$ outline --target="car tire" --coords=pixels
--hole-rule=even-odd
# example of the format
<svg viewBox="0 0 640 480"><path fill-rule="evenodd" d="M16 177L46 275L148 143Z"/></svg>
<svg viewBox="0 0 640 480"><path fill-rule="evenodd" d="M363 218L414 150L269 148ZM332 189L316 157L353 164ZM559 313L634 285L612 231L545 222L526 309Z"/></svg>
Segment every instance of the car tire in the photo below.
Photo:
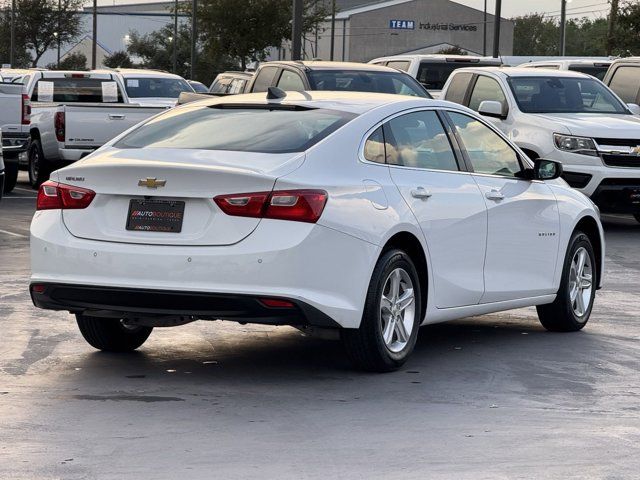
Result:
<svg viewBox="0 0 640 480"><path fill-rule="evenodd" d="M560 287L555 301L550 304L538 306L537 311L540 322L548 331L563 332L580 331L588 322L592 309L595 296L598 263L597 265L593 247L587 235L580 231L576 231L572 235L564 262Z"/></svg>
<svg viewBox="0 0 640 480"><path fill-rule="evenodd" d="M39 140L33 140L28 151L28 167L29 181L33 189L38 189L40 185L49 179L49 176L52 171L52 167L45 159Z"/></svg>
<svg viewBox="0 0 640 480"><path fill-rule="evenodd" d="M635 217L636 221L640 223L640 213L636 213L638 214L634 214L634 219Z"/></svg>
<svg viewBox="0 0 640 480"><path fill-rule="evenodd" d="M17 160L15 161L7 161L5 156L5 174L4 193L10 193L15 187L17 183L18 174L19 168Z"/></svg>
<svg viewBox="0 0 640 480"><path fill-rule="evenodd" d="M421 288L417 271L410 257L403 250L393 249L383 253L374 269L367 294L361 323L358 329L341 329L341 338L348 356L357 368L368 371L387 372L395 370L404 364L414 349L422 316Z"/></svg>
<svg viewBox="0 0 640 480"><path fill-rule="evenodd" d="M153 329L152 327L140 326L130 326L124 325L120 319L93 317L77 314L76 318L78 326L84 338L90 345L99 350L111 352L129 352L134 350L141 346L147 340Z"/></svg>

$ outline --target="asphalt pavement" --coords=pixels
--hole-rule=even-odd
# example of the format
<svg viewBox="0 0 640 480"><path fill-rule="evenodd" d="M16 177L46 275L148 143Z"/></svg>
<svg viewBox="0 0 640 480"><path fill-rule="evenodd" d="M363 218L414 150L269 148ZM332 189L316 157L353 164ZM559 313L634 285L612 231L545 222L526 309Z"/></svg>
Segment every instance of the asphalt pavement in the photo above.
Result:
<svg viewBox="0 0 640 480"><path fill-rule="evenodd" d="M32 306L27 289L29 274L28 230L36 199L22 174L18 188L0 202L0 479L242 479L246 478L445 479L640 479L640 224L628 216L606 216L607 258L606 287L598 293L591 321L583 331L569 334L549 333L540 327L533 307L422 328L414 355L402 370L389 374L366 374L352 371L337 342L306 337L291 327L242 326L228 322L196 322L182 327L157 329L138 353L108 354L94 351L81 337L73 318L67 313L38 310Z"/></svg>

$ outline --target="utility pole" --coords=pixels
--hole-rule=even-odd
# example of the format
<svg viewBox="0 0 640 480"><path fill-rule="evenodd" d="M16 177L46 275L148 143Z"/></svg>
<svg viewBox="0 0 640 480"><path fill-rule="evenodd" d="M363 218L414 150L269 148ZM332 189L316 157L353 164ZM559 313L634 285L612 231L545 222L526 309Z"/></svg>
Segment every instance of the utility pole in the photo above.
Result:
<svg viewBox="0 0 640 480"><path fill-rule="evenodd" d="M191 42L191 50L190 79L195 79L196 52L197 36L197 0L192 0L192 22L191 31L192 35Z"/></svg>
<svg viewBox="0 0 640 480"><path fill-rule="evenodd" d="M560 41L559 46L560 44L559 52L560 56L565 56L566 46L566 12L567 0L561 0L561 6L560 29Z"/></svg>
<svg viewBox="0 0 640 480"><path fill-rule="evenodd" d="M292 60L301 60L302 23L303 17L303 0L293 0L292 34Z"/></svg>
<svg viewBox="0 0 640 480"><path fill-rule="evenodd" d="M618 10L618 0L611 0L611 7L608 22L608 26L606 46L606 55L608 56L612 55L614 44L614 37L615 25L617 20Z"/></svg>
<svg viewBox="0 0 640 480"><path fill-rule="evenodd" d="M16 46L15 29L15 22L16 4L16 0L12 0L11 18L10 35L10 63L13 69L15 66L15 50Z"/></svg>
<svg viewBox="0 0 640 480"><path fill-rule="evenodd" d="M61 0L58 0L58 12L57 30L58 30L56 35L57 45L57 67L59 70L60 66L60 60L61 54L60 56L61 51L60 46L60 37L61 23L60 19L61 11Z"/></svg>
<svg viewBox="0 0 640 480"><path fill-rule="evenodd" d="M335 35L336 5L336 1L332 0L331 21L331 26L330 49L330 60L333 61L334 59Z"/></svg>
<svg viewBox="0 0 640 480"><path fill-rule="evenodd" d="M97 68L97 11L97 0L93 0L93 29L92 52L92 70Z"/></svg>
<svg viewBox="0 0 640 480"><path fill-rule="evenodd" d="M493 51L493 57L498 59L499 55L499 42L500 38L501 16L501 0L496 0L494 20L494 28Z"/></svg>
<svg viewBox="0 0 640 480"><path fill-rule="evenodd" d="M179 0L175 0L174 13L174 25L173 48L173 55L172 59L173 67L173 73L176 74L177 72L177 51L178 29L178 12Z"/></svg>
<svg viewBox="0 0 640 480"><path fill-rule="evenodd" d="M484 0L483 21L483 56L487 56L487 0Z"/></svg>

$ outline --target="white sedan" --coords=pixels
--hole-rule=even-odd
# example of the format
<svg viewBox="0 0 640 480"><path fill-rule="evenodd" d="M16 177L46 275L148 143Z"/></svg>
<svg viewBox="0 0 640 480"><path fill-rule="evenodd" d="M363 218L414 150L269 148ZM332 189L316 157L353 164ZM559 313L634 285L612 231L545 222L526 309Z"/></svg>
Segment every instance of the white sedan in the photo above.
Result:
<svg viewBox="0 0 640 480"><path fill-rule="evenodd" d="M31 297L37 307L72 312L87 343L101 350L126 351L142 346L154 326L180 325L195 320L225 320L305 327L339 329L346 351L358 367L376 371L391 371L403 364L413 350L420 325L535 305L542 323L549 331L579 331L589 319L596 291L602 283L604 240L598 212L591 201L559 179L561 164L540 159L534 163L494 127L468 109L453 103L394 95L323 92L286 93L272 88L268 94L256 94L192 103L161 114L118 137L88 157L56 172L39 190L36 213L31 226Z"/></svg>

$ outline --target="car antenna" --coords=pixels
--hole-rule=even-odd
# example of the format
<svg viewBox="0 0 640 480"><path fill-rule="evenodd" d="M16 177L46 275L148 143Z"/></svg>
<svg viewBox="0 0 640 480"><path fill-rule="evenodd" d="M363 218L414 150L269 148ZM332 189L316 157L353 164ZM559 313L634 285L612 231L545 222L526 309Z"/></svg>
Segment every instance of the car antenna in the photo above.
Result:
<svg viewBox="0 0 640 480"><path fill-rule="evenodd" d="M286 97L286 92L281 89L277 87L268 87L267 94L267 99L270 100L277 99L281 99Z"/></svg>

